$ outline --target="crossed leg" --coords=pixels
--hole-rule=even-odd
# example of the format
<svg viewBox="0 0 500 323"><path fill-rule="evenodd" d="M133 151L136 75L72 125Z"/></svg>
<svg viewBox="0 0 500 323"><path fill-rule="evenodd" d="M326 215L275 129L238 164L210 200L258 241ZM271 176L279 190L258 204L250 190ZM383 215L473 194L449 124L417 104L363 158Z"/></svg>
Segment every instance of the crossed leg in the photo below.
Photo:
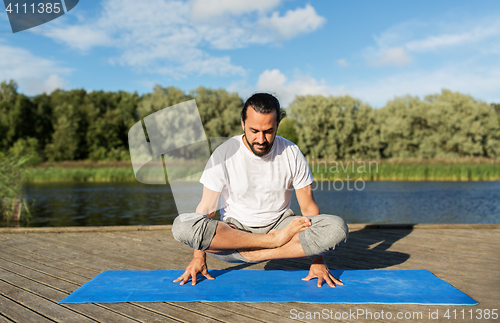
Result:
<svg viewBox="0 0 500 323"><path fill-rule="evenodd" d="M321 215L307 217L311 220L311 226L307 230L303 230L294 235L290 241L280 247L274 248L238 249L239 255L249 262L256 262L274 259L279 259L298 258L305 257L314 258L325 254L336 248L347 240L348 232L348 228L344 221L340 217L332 215L323 214ZM284 218L276 227L281 228L297 217L293 215Z"/></svg>
<svg viewBox="0 0 500 323"><path fill-rule="evenodd" d="M282 259L297 258L306 257L305 253L300 242L298 232L288 242L281 246L276 248L267 248L248 250L250 249L239 249L237 250L243 258L250 262L257 262L269 260L274 259Z"/></svg>
<svg viewBox="0 0 500 323"><path fill-rule="evenodd" d="M246 250L249 252L252 250L258 251L265 250L272 250L289 244L295 238L298 242L298 233L306 229L311 225L311 221L306 217L301 217L293 220L285 227L282 229L275 229L266 234L251 233L233 228L229 224L219 221L215 233L209 246L205 251L215 253L227 250Z"/></svg>
<svg viewBox="0 0 500 323"><path fill-rule="evenodd" d="M172 229L175 239L186 244L194 249L208 252L218 259L228 262L255 262L273 259L284 258L317 257L326 254L347 240L348 232L347 224L339 217L330 215L320 215L308 217L292 216L285 217L276 225L276 229L268 232L264 230L250 232L244 231L252 229L237 223L236 228L231 227L233 221L224 222L213 220L202 214L194 213L180 215L175 220Z"/></svg>

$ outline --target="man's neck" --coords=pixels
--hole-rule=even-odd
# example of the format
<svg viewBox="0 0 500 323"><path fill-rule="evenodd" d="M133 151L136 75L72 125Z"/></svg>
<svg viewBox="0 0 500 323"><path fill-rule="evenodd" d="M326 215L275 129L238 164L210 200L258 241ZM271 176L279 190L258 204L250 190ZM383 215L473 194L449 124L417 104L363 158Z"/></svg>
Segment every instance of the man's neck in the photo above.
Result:
<svg viewBox="0 0 500 323"><path fill-rule="evenodd" d="M243 134L242 139L243 142L246 148L253 154L253 152L250 146L249 145L247 140L245 134Z"/></svg>

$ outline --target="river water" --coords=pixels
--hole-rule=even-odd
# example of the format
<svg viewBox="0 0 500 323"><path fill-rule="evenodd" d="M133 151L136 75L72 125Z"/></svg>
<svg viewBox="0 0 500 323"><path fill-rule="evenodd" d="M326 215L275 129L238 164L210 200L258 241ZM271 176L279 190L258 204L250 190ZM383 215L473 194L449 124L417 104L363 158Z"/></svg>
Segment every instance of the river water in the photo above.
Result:
<svg viewBox="0 0 500 323"><path fill-rule="evenodd" d="M368 182L334 187L326 182L315 182L313 186L315 199L322 213L336 214L344 218L347 223L468 223L500 223L500 182ZM23 190L30 206L32 218L25 226L39 227L122 225L138 225L171 224L178 211L169 185L148 185L137 183L60 183L56 184L29 184ZM293 196L292 209L300 215L300 208ZM192 199L193 211L198 200ZM197 184L186 183L187 187Z"/></svg>

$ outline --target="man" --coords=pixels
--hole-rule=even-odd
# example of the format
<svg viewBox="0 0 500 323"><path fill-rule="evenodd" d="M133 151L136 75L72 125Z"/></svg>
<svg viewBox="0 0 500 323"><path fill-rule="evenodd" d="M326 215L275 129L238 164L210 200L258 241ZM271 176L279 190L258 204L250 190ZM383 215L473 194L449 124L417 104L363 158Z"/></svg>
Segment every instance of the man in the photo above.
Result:
<svg viewBox="0 0 500 323"><path fill-rule="evenodd" d="M314 200L311 185L313 181L312 175L306 160L296 145L289 141L276 135L280 119L280 104L274 96L264 93L256 93L246 101L241 114L241 123L244 134L233 137L214 151L200 180L204 187L201 201L196 209L196 213L182 214L175 219L172 229L175 239L188 245L194 249L194 256L183 275L173 281L183 285L191 279L195 285L198 272L208 279L213 279L208 272L206 262L206 252L219 259L229 262L258 262L273 259L308 257L312 259L309 275L303 280L318 278L318 288L325 282L331 287L343 283L331 274L322 256L346 241L348 234L348 227L341 218L333 215L319 214L319 209ZM293 187L303 216L296 216L290 208ZM221 222L213 219L221 195Z"/></svg>

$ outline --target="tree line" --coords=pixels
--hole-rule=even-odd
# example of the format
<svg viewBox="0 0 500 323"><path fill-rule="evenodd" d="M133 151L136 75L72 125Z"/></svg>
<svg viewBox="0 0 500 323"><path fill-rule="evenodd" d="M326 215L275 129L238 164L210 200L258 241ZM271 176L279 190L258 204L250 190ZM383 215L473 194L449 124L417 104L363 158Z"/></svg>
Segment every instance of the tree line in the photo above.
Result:
<svg viewBox="0 0 500 323"><path fill-rule="evenodd" d="M349 96L298 96L286 110L287 115L280 124L279 134L297 143L304 154L317 158L396 158L419 157L424 158L473 156L500 157L500 105L481 102L467 95L444 90L441 94L429 95L422 99L408 96L394 99L381 109L375 109ZM28 155L32 157L30 162L78 160L129 160L128 143L128 131L133 124L150 114L172 105L192 99L196 101L207 138L214 137L228 137L241 133L240 112L244 102L237 94L220 89L211 89L202 87L186 92L174 87L155 86L152 92L141 96L136 93L75 90L59 90L30 97L18 92L17 84L13 81L0 83L0 150L3 154Z"/></svg>
<svg viewBox="0 0 500 323"><path fill-rule="evenodd" d="M296 97L290 107L298 139L297 143L304 154L316 157L355 158L422 158L479 156L486 157L500 157L500 104L489 104L474 99L470 96L446 90L439 94L429 95L422 99L410 96L400 97L388 102L383 108L376 109L348 96L339 97L305 96Z"/></svg>

